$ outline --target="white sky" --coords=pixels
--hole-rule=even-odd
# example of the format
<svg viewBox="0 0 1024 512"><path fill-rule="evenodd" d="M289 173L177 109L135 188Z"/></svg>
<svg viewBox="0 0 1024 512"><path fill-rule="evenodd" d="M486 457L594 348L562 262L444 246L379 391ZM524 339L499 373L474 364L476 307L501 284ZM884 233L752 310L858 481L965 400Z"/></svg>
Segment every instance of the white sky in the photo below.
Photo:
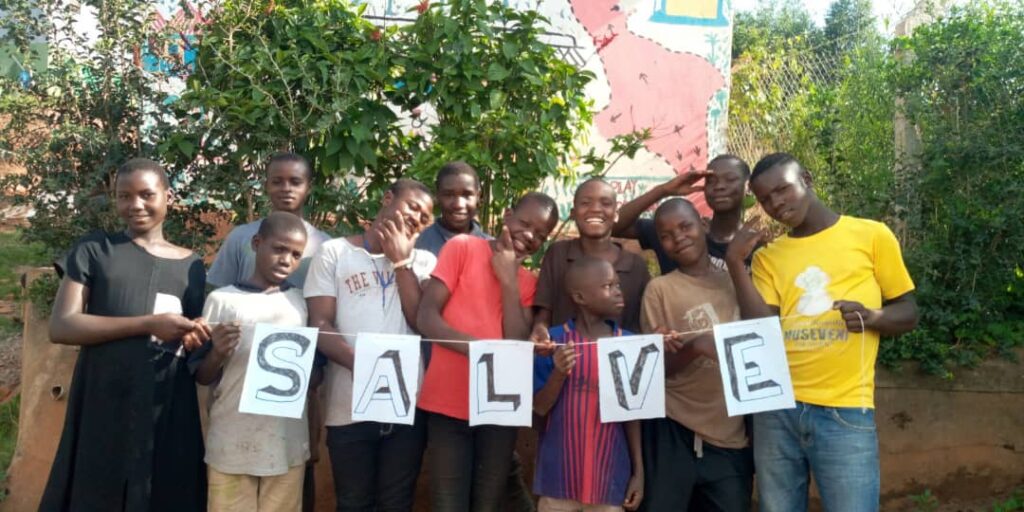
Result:
<svg viewBox="0 0 1024 512"><path fill-rule="evenodd" d="M878 20L879 29L884 33L891 33L894 26L902 17L913 8L918 0L872 0L874 14ZM801 0L814 20L823 27L826 13L831 4L831 0ZM731 0L734 11L746 11L755 10L761 3L768 3L761 0Z"/></svg>

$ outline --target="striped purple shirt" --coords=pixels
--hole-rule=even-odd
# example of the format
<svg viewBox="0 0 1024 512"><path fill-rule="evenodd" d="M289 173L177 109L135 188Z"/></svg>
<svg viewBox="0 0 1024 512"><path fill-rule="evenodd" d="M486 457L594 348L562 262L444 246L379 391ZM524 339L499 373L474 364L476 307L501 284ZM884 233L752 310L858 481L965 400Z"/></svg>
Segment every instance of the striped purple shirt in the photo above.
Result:
<svg viewBox="0 0 1024 512"><path fill-rule="evenodd" d="M578 501L587 504L604 504L620 506L624 500L631 473L631 460L624 425L620 423L601 423L599 409L597 345L589 344L577 347L576 365L565 380L557 401L543 422L540 431L534 482L534 492L541 496ZM549 329L550 337L556 344L588 342L575 329L571 321ZM534 391L539 391L543 387L554 368L553 356L536 356L534 367ZM616 328L616 336L631 334Z"/></svg>

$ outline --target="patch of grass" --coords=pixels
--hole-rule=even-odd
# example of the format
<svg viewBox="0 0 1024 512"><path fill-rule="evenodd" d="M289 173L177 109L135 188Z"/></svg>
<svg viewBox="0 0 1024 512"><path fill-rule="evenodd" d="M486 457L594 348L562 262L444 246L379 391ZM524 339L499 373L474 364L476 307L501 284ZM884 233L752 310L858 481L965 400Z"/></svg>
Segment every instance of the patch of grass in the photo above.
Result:
<svg viewBox="0 0 1024 512"><path fill-rule="evenodd" d="M18 296L21 287L20 282L20 276L15 270L20 266L32 266L43 265L47 263L47 254L45 248L39 243L27 244L21 238L19 230L9 232L0 232L0 299L12 300Z"/></svg>
<svg viewBox="0 0 1024 512"><path fill-rule="evenodd" d="M7 472L16 447L18 424L20 405L20 395L16 395L8 401L0 406L0 482L6 481L7 476ZM1 501L3 496L0 496Z"/></svg>
<svg viewBox="0 0 1024 512"><path fill-rule="evenodd" d="M10 317L0 316L0 342L1 342L9 337L22 331L22 324Z"/></svg>
<svg viewBox="0 0 1024 512"><path fill-rule="evenodd" d="M1024 511L1024 487L1015 490L1011 497L993 504L992 512L1007 512Z"/></svg>

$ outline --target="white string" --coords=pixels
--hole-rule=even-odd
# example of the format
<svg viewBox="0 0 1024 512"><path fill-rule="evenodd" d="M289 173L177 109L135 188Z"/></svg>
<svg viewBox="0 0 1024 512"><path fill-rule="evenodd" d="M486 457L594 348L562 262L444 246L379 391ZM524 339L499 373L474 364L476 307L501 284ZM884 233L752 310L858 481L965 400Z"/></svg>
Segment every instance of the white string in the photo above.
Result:
<svg viewBox="0 0 1024 512"><path fill-rule="evenodd" d="M421 338L420 341L440 343L467 344L477 342L474 341L443 339ZM672 334L679 336L709 332L713 332L713 327L686 331L677 331ZM357 337L359 333L351 333L323 330L318 330L319 334L337 335L352 338ZM225 324L252 326L257 325L250 323L218 322L207 322L207 325L214 326L214 325ZM574 346L597 344L597 341L589 341L587 342L573 342ZM803 317L803 315L793 315L784 317L778 317L780 321L782 320ZM530 340L507 340L503 339L502 341L515 341L527 343L535 343ZM652 333L648 335L658 335L658 333Z"/></svg>
<svg viewBox="0 0 1024 512"><path fill-rule="evenodd" d="M868 374L865 361L866 337L864 319L859 311L854 311L858 318L860 325L861 342L860 347L860 370L862 375L861 392L862 412L866 413L868 406L868 389L869 385L867 376Z"/></svg>

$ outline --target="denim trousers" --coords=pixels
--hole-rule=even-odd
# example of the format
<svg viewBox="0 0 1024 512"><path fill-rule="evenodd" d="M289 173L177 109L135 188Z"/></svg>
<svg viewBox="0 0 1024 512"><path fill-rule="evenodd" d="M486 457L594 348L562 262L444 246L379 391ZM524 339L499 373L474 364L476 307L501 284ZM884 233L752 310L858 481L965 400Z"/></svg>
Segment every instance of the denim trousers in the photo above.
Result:
<svg viewBox="0 0 1024 512"><path fill-rule="evenodd" d="M754 453L760 510L764 512L791 512L807 510L809 478L812 474L825 510L831 512L873 512L879 510L880 479L878 442L873 409L826 407L797 402L797 408L754 414Z"/></svg>

